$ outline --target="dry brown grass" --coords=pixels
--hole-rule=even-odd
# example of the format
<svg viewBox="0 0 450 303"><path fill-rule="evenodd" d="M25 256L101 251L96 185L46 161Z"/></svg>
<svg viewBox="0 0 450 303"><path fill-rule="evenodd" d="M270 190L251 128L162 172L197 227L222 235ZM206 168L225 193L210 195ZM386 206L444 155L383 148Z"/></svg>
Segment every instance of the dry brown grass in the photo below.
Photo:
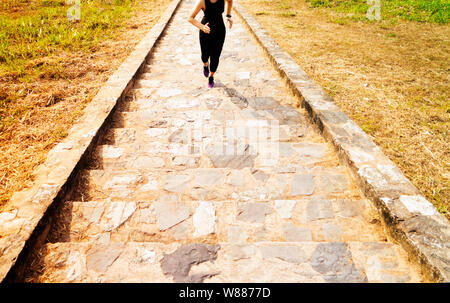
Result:
<svg viewBox="0 0 450 303"><path fill-rule="evenodd" d="M339 14L328 10L310 9L304 0L292 1L286 6L286 1L242 0L241 4L249 10L285 50L289 52L304 70L333 97L336 103L358 124L362 127L415 185L443 214L450 218L450 105L449 90L450 26L402 21L395 22L383 21L379 23L360 22L342 19Z"/></svg>
<svg viewBox="0 0 450 303"><path fill-rule="evenodd" d="M161 14L171 1L164 0L142 0L124 26L118 29L114 41L110 40L100 43L97 48L90 51L76 52L62 52L49 57L30 62L31 66L45 64L54 64L57 69L58 79L53 79L52 74L40 76L39 80L29 83L22 83L8 79L0 79L0 96L4 99L17 95L26 96L12 102L7 110L17 118L12 122L4 124L0 132L0 207L9 200L13 192L18 191L31 184L33 180L32 173L37 166L45 161L46 154L53 146L67 135L67 131L82 114L85 107L96 94L106 80L132 51L136 45L158 20Z"/></svg>

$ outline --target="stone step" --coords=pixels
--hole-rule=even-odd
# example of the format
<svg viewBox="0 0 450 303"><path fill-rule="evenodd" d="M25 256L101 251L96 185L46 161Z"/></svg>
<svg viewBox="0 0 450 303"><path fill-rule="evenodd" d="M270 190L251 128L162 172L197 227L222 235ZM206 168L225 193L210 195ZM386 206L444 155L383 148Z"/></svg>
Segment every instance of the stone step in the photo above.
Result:
<svg viewBox="0 0 450 303"><path fill-rule="evenodd" d="M247 126L231 126L206 124L195 126L193 122L186 126L166 126L169 124L162 120L158 122L152 122L147 124L134 127L118 127L109 129L105 135L105 143L113 145L128 144L136 142L145 143L157 141L164 143L168 143L211 142L233 142L237 141L249 143L273 143L277 142L294 143L299 143L297 149L302 147L302 141L305 141L305 136L303 132L299 132L286 126L282 126L272 129L269 127L261 127L255 128L250 124ZM326 142L318 142L311 145L311 150L308 154L312 152L323 153L323 151L317 151L318 148L327 149ZM292 133L298 133L295 137ZM322 147L317 146L322 145Z"/></svg>
<svg viewBox="0 0 450 303"><path fill-rule="evenodd" d="M310 143L301 143L279 142L270 143L262 142L245 142L241 141L225 142L214 137L204 141L194 141L190 136L177 131L170 134L165 129L153 128L150 135L148 131L143 132L126 129L116 129L113 135L106 137L104 143L115 143L111 145L99 145L93 154L91 168L97 168L106 169L110 168L125 169L137 169L150 172L156 169L177 169L181 166L186 167L234 167L239 168L243 160L248 162L246 166L257 168L265 168L269 172L278 167L291 168L311 166L324 166L331 167L339 165L339 159L328 144ZM195 159L195 162L184 163L189 159Z"/></svg>
<svg viewBox="0 0 450 303"><path fill-rule="evenodd" d="M164 121L169 126L181 127L186 126L193 122L204 127L214 127L218 125L230 127L235 126L260 127L266 125L273 128L280 125L286 125L296 129L302 128L307 129L311 126L304 117L296 109L280 106L274 109L255 109L249 106L245 108L239 108L230 101L215 99L210 99L188 98L180 97L162 101L160 100L155 101L151 98L141 94L127 105L128 112L117 112L113 120L113 125L125 125L120 127L132 127L142 125L151 127L149 123L162 123L159 121Z"/></svg>
<svg viewBox="0 0 450 303"><path fill-rule="evenodd" d="M406 257L397 245L381 242L338 242L328 243L306 242L284 243L262 242L246 245L236 245L220 242L214 245L199 243L182 244L178 243L165 244L161 243L114 243L107 245L96 243L63 243L47 244L37 253L38 258L28 272L26 282L89 282L93 283L104 282L241 282L245 283L262 282L420 282L420 278L411 270L406 262Z"/></svg>
<svg viewBox="0 0 450 303"><path fill-rule="evenodd" d="M118 172L116 169L108 170L85 170L81 172L79 185L72 200L76 199L81 201L106 199L132 201L143 200L151 201L167 194L171 194L177 196L179 200L226 200L247 201L252 200L261 201L303 198L310 196L328 198L340 198L359 197L359 191L351 180L351 176L345 167L334 167L330 168L316 167L298 167L291 170L287 167L276 168L272 171L250 168L245 159L238 163L240 166L236 168L209 168L187 169L180 171L157 169L152 171L127 168Z"/></svg>
<svg viewBox="0 0 450 303"><path fill-rule="evenodd" d="M178 242L182 243L199 241L205 243L227 242L237 244L244 244L262 241L289 242L315 241L319 242L354 241L381 241L386 240L378 220L371 211L367 201L361 200L329 200L321 199L299 200L277 200L268 202L204 201L178 201L172 196L167 196L153 202L112 202L108 201L72 202L65 202L49 237L50 242L90 242L95 241L105 244L112 242L158 242L167 243Z"/></svg>

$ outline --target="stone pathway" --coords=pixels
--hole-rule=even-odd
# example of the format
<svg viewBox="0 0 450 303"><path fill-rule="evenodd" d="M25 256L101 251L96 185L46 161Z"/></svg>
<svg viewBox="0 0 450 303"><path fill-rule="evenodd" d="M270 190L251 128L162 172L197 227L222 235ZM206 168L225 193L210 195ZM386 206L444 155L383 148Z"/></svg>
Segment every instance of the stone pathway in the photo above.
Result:
<svg viewBox="0 0 450 303"><path fill-rule="evenodd" d="M236 18L233 30L228 30L214 89L206 89L207 81L202 74L198 37L198 32L186 19L194 0L186 0L182 4L153 55L153 59L114 117L111 128L98 148L88 168L84 171L70 200L64 203L50 231L47 244L35 254L27 274L27 281L56 282L387 282L421 282L421 277L408 261L405 252L386 237L376 211L369 201L363 198L348 169L340 164L334 150L308 122L304 110L297 107L298 100L290 94L243 24Z"/></svg>

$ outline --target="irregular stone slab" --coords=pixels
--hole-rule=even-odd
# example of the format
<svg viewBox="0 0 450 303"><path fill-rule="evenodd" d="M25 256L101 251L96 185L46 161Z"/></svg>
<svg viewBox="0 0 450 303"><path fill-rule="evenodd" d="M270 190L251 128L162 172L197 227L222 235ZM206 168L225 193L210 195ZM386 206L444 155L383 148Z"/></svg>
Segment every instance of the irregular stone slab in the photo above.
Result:
<svg viewBox="0 0 450 303"><path fill-rule="evenodd" d="M143 88L152 87L157 87L159 86L161 82L160 80L150 79L142 79L137 82L136 87L145 87Z"/></svg>
<svg viewBox="0 0 450 303"><path fill-rule="evenodd" d="M93 239L93 242L97 243L95 244L105 245L109 245L111 241L111 238L110 233L104 233Z"/></svg>
<svg viewBox="0 0 450 303"><path fill-rule="evenodd" d="M303 242L312 241L312 233L310 229L306 228L301 228L297 227L291 223L288 223L284 228L284 233L286 241L293 242Z"/></svg>
<svg viewBox="0 0 450 303"><path fill-rule="evenodd" d="M136 250L136 256L137 262L142 264L149 263L154 263L155 261L156 254L154 251L147 249L143 247L137 247Z"/></svg>
<svg viewBox="0 0 450 303"><path fill-rule="evenodd" d="M217 169L199 169L198 171L197 169L196 180L196 184L199 186L212 186L220 184L224 183L223 182L223 175L221 171Z"/></svg>
<svg viewBox="0 0 450 303"><path fill-rule="evenodd" d="M189 182L190 180L190 176L186 175L170 175L166 177L166 181L164 189L171 192L182 192Z"/></svg>
<svg viewBox="0 0 450 303"><path fill-rule="evenodd" d="M121 148L115 147L108 145L103 145L101 149L101 154L102 158L107 159L116 159L120 158L123 153L123 149Z"/></svg>
<svg viewBox="0 0 450 303"><path fill-rule="evenodd" d="M245 178L244 173L242 170L232 170L229 176L229 179L228 184L232 185L234 187L240 187L244 186L244 181L245 183L244 176Z"/></svg>
<svg viewBox="0 0 450 303"><path fill-rule="evenodd" d="M364 202L360 200L338 200L337 203L338 208L339 212L340 215L346 217L351 217L360 216L363 214L364 206Z"/></svg>
<svg viewBox="0 0 450 303"><path fill-rule="evenodd" d="M187 219L190 215L190 207L180 202L172 202L158 201L153 204L157 220L157 225L160 230L166 230L175 225Z"/></svg>
<svg viewBox="0 0 450 303"><path fill-rule="evenodd" d="M186 58L180 58L178 61L179 64L187 66L188 65L192 65L192 62L190 61Z"/></svg>
<svg viewBox="0 0 450 303"><path fill-rule="evenodd" d="M200 103L198 99L194 98L180 97L176 97L178 98L173 98L168 100L164 103L167 108L172 109L186 109L196 107L200 105Z"/></svg>
<svg viewBox="0 0 450 303"><path fill-rule="evenodd" d="M320 191L324 193L340 193L345 191L348 190L349 182L347 176L343 175L323 175L319 177L320 181Z"/></svg>
<svg viewBox="0 0 450 303"><path fill-rule="evenodd" d="M220 249L220 245L190 244L180 246L177 250L170 254L165 254L161 262L161 267L165 275L169 275L173 277L174 282L182 282L201 283L206 278L216 275L218 273L206 273L199 275L199 274L191 276L189 274L191 267L198 264L209 261L213 261L217 259L217 253Z"/></svg>
<svg viewBox="0 0 450 303"><path fill-rule="evenodd" d="M334 242L330 243L320 243L313 252L310 263L314 270L322 274L324 279L328 282L335 283L356 283L367 282L367 278L364 272L357 269L353 262L351 254L346 243L337 243Z"/></svg>
<svg viewBox="0 0 450 303"><path fill-rule="evenodd" d="M158 189L158 180L154 179L150 177L148 177L147 183L146 183L139 188L140 191L153 191Z"/></svg>
<svg viewBox="0 0 450 303"><path fill-rule="evenodd" d="M194 237L198 237L207 235L215 232L216 224L215 207L213 203L209 202L200 202L200 204L197 208L193 216L193 222L195 230L194 233Z"/></svg>
<svg viewBox="0 0 450 303"><path fill-rule="evenodd" d="M199 162L199 158L198 157L184 156L176 156L172 158L172 161L173 165L178 166L195 167L197 166Z"/></svg>
<svg viewBox="0 0 450 303"><path fill-rule="evenodd" d="M228 242L232 243L241 244L242 244L246 243L248 237L247 232L240 227L236 225L232 225L228 227Z"/></svg>
<svg viewBox="0 0 450 303"><path fill-rule="evenodd" d="M294 200L276 200L275 203L275 208L278 214L281 218L286 219L291 218L292 211L294 208L296 204L296 201Z"/></svg>
<svg viewBox="0 0 450 303"><path fill-rule="evenodd" d="M222 100L218 98L212 97L210 97L205 100L205 101L207 108L211 110L212 109L217 109L220 105L222 102Z"/></svg>
<svg viewBox="0 0 450 303"><path fill-rule="evenodd" d="M118 129L110 129L105 136L106 141L109 143L114 143L115 145L119 145L127 143L132 143L136 141L136 130L132 129L120 128Z"/></svg>
<svg viewBox="0 0 450 303"><path fill-rule="evenodd" d="M151 137L158 137L166 134L167 133L167 129L165 128L151 128L147 130L146 129L145 134Z"/></svg>
<svg viewBox="0 0 450 303"><path fill-rule="evenodd" d="M164 167L165 163L163 159L159 157L140 156L133 162L132 167L137 169L142 168L159 168Z"/></svg>
<svg viewBox="0 0 450 303"><path fill-rule="evenodd" d="M187 144L188 142L188 137L186 131L183 129L178 129L169 136L169 142L176 143L180 143Z"/></svg>
<svg viewBox="0 0 450 303"><path fill-rule="evenodd" d="M325 157L326 152L327 148L325 144L316 144L302 143L292 144L293 149L301 156L304 157L320 158Z"/></svg>
<svg viewBox="0 0 450 303"><path fill-rule="evenodd" d="M230 146L226 145L214 145L206 147L206 153L213 163L216 168L225 168L225 167L237 169L241 169L247 167L253 167L254 160L258 154L254 150L250 145L246 144L247 145L234 145Z"/></svg>
<svg viewBox="0 0 450 303"><path fill-rule="evenodd" d="M334 241L336 242L341 240L341 237L343 233L342 229L337 225L333 223L329 222L322 225L322 232L325 237L326 240L329 241Z"/></svg>
<svg viewBox="0 0 450 303"><path fill-rule="evenodd" d="M180 240L187 239L189 231L190 231L190 223L186 220L178 224L171 228L171 232L173 236L176 240Z"/></svg>
<svg viewBox="0 0 450 303"><path fill-rule="evenodd" d="M239 220L248 222L253 223L264 223L265 217L268 214L272 213L272 210L271 206L267 203L243 203L239 205L239 206L237 218Z"/></svg>
<svg viewBox="0 0 450 303"><path fill-rule="evenodd" d="M237 72L236 74L238 78L239 79L243 80L248 79L250 79L250 72Z"/></svg>
<svg viewBox="0 0 450 303"><path fill-rule="evenodd" d="M106 216L109 220L105 227L104 231L109 231L117 229L121 225L130 218L131 215L136 211L137 207L136 203L132 202L127 203L121 202L111 202L110 206L106 211Z"/></svg>
<svg viewBox="0 0 450 303"><path fill-rule="evenodd" d="M286 124L291 125L298 124L302 122L302 118L297 110L293 108L284 106L279 106L272 110L271 109L271 113L280 121L280 124Z"/></svg>
<svg viewBox="0 0 450 303"><path fill-rule="evenodd" d="M113 263L120 255L125 247L125 244L103 245L100 244L92 246L87 252L86 259L87 270L92 270L98 272L106 272Z"/></svg>
<svg viewBox="0 0 450 303"><path fill-rule="evenodd" d="M265 182L269 179L269 175L267 175L264 171L260 170L255 170L251 172L253 173L252 174L255 179L260 181Z"/></svg>
<svg viewBox="0 0 450 303"><path fill-rule="evenodd" d="M308 175L295 175L292 181L291 188L291 194L292 196L301 195L312 195L314 191L314 175L310 175L306 174Z"/></svg>
<svg viewBox="0 0 450 303"><path fill-rule="evenodd" d="M80 208L83 218L87 220L88 222L93 223L98 223L100 219L104 212L104 207L101 205L97 206L99 207L86 207ZM1 220L0 222L1 224Z"/></svg>
<svg viewBox="0 0 450 303"><path fill-rule="evenodd" d="M168 97L172 97L181 94L182 92L180 89L176 88L160 88L157 90L157 94L162 97L166 98Z"/></svg>
<svg viewBox="0 0 450 303"><path fill-rule="evenodd" d="M308 221L312 221L321 219L332 218L334 217L334 214L331 201L327 200L319 199L314 199L316 200L311 200L307 202L307 217Z"/></svg>
<svg viewBox="0 0 450 303"><path fill-rule="evenodd" d="M149 224L154 223L156 222L156 218L151 208L142 208L144 209L140 209L140 213L139 222Z"/></svg>
<svg viewBox="0 0 450 303"><path fill-rule="evenodd" d="M256 110L270 109L278 106L280 104L272 97L252 97L247 99L248 101L249 106Z"/></svg>
<svg viewBox="0 0 450 303"><path fill-rule="evenodd" d="M280 143L279 146L279 152L282 157L289 157L293 156L296 152L295 151L291 146L291 144L287 143Z"/></svg>
<svg viewBox="0 0 450 303"><path fill-rule="evenodd" d="M259 249L263 257L267 259L272 258L277 258L283 260L287 262L299 264L306 263L308 259L304 251L299 248L300 247L294 246L263 246L258 248Z"/></svg>
<svg viewBox="0 0 450 303"><path fill-rule="evenodd" d="M141 180L141 177L137 175L127 174L128 175L124 175L114 176L112 179L105 183L104 188L105 189L119 189L128 187L137 183Z"/></svg>
<svg viewBox="0 0 450 303"><path fill-rule="evenodd" d="M249 259L255 256L256 252L255 248L253 246L245 245L232 245L228 250L228 256L234 261L245 259Z"/></svg>
<svg viewBox="0 0 450 303"><path fill-rule="evenodd" d="M250 80L248 79L243 79L241 80L235 80L233 81L234 85L238 86L249 87L250 85Z"/></svg>

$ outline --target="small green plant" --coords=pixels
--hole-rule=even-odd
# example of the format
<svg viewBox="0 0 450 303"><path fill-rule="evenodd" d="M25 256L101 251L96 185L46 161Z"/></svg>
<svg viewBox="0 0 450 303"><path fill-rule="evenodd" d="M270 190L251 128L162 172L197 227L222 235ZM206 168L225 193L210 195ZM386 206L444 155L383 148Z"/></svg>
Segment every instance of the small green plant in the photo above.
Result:
<svg viewBox="0 0 450 303"><path fill-rule="evenodd" d="M370 134L378 130L379 128L379 126L375 120L367 119L364 124L361 125L361 127L366 133Z"/></svg>
<svg viewBox="0 0 450 303"><path fill-rule="evenodd" d="M297 14L295 12L289 11L287 12L282 12L281 15L285 17L295 17Z"/></svg>
<svg viewBox="0 0 450 303"><path fill-rule="evenodd" d="M337 24L344 25L349 23L349 19L347 18L339 17L341 18L336 18L331 20L332 22Z"/></svg>

